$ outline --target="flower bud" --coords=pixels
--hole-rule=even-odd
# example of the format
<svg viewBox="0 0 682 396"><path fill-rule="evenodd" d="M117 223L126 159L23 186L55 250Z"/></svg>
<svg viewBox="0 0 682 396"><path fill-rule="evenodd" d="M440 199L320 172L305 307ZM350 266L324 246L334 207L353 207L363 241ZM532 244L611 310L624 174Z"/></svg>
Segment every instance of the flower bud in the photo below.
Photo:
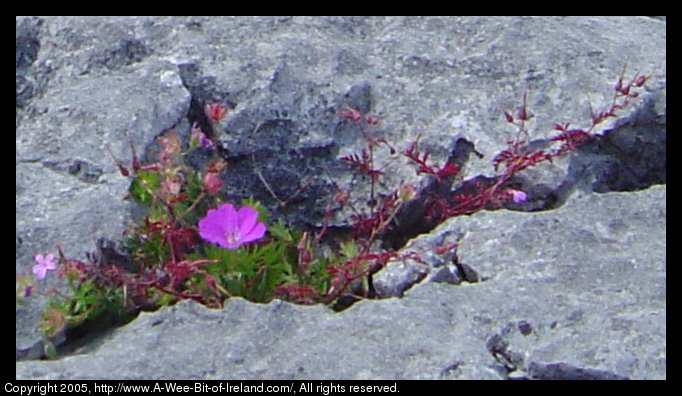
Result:
<svg viewBox="0 0 682 396"><path fill-rule="evenodd" d="M218 103L214 103L210 104L206 104L204 108L205 113L208 118L214 122L218 122L224 118L228 111L228 108L223 106Z"/></svg>
<svg viewBox="0 0 682 396"><path fill-rule="evenodd" d="M217 194L222 186L222 182L219 177L217 173L211 172L207 172L203 178L203 188L209 195L213 195Z"/></svg>
<svg viewBox="0 0 682 396"><path fill-rule="evenodd" d="M400 185L398 195L401 201L406 202L410 200L414 197L415 193L415 188L413 184L405 183L404 183Z"/></svg>

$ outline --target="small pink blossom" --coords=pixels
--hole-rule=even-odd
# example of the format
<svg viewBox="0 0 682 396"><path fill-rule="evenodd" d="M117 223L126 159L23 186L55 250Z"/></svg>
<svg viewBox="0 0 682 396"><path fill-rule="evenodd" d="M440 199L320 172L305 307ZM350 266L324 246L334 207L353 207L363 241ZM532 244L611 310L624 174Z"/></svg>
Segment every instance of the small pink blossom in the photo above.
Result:
<svg viewBox="0 0 682 396"><path fill-rule="evenodd" d="M41 253L35 256L35 264L32 268L32 272L37 279L41 280L45 278L47 271L56 270L56 264L54 261L54 254L48 254L44 257Z"/></svg>
<svg viewBox="0 0 682 396"><path fill-rule="evenodd" d="M210 209L204 218L199 221L199 233L202 238L207 241L218 245L223 248L230 249L235 249L239 247L243 244L257 240L264 236L266 229L264 224L257 221L258 213L254 208L247 206L242 207L237 210L231 203L221 204L217 209Z"/></svg>
<svg viewBox="0 0 682 396"><path fill-rule="evenodd" d="M522 191L511 189L507 191L509 195L510 195L514 203L520 203L526 201L527 197L526 193Z"/></svg>

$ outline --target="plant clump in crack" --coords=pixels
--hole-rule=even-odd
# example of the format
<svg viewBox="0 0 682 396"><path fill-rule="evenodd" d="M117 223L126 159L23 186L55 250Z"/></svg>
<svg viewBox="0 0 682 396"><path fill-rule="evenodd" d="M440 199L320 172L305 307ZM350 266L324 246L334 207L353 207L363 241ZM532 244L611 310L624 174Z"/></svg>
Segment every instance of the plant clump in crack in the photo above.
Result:
<svg viewBox="0 0 682 396"><path fill-rule="evenodd" d="M456 142L452 155L442 164L432 161L429 152L419 149L419 137L401 151L395 148L375 129L379 119L352 108L337 109L336 116L360 126L365 143L363 150L339 158L368 183L369 191L362 208L351 204L350 192L336 188L328 202L320 228L306 231L299 230L281 220L273 221L266 207L251 198L236 203L225 199L221 175L231 170L219 156L215 144L196 122L192 125L188 142L184 142L172 129L158 137L159 151L154 163L141 164L132 148L132 161L128 167L116 159L120 173L131 180L129 196L148 210L139 224L131 225L126 231L122 250L109 241L98 241L98 253L88 255L85 261L69 257L58 245L57 253L41 253L36 256L32 276L17 276L17 304L36 293L49 296L40 326L46 337L46 355L55 356L54 345L49 341L80 329L128 322L142 310L154 310L189 298L214 309L221 307L227 298L239 296L255 302L265 303L277 298L299 304L325 304L339 311L361 298L374 298L372 275L392 261L409 260L424 263L418 252L399 250L406 240L452 217L472 214L484 209L493 210L528 199L527 193L514 186L514 178L522 171L571 152L594 137L598 126L628 105L651 75L636 75L626 82L623 72L614 88L614 99L605 110L593 112L589 128L572 127L568 122L556 123L547 148L533 149L529 142L527 95L516 112L504 112L505 121L516 129L506 148L493 157L494 175L465 178L460 172L467 157L476 152L472 144L464 140ZM413 164L417 175L428 178L421 191L407 182L387 190L381 180L386 169L375 162L375 151L382 146ZM349 234L342 239L336 238L330 243L329 220L343 208L349 208ZM218 103L206 103L204 109L206 117L214 126L228 114L228 108ZM39 290L39 283L52 271L66 282L66 290ZM189 154L198 151L210 158L202 170L196 171L186 161ZM436 252L441 255L457 248L457 243L444 243Z"/></svg>

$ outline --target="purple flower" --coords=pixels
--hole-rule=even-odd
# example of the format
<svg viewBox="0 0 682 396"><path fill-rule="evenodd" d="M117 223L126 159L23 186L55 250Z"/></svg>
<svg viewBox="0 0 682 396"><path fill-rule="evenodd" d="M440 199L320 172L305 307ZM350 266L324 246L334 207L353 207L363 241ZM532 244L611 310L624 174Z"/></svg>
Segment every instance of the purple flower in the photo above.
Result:
<svg viewBox="0 0 682 396"><path fill-rule="evenodd" d="M196 122L191 126L191 138L194 143L193 144L199 143L203 148L208 149L213 149L216 145L208 138L206 136Z"/></svg>
<svg viewBox="0 0 682 396"><path fill-rule="evenodd" d="M56 270L56 264L54 261L54 254L48 254L44 257L41 253L35 256L35 262L36 264L32 267L32 271L35 277L40 280L44 279L48 270Z"/></svg>
<svg viewBox="0 0 682 396"><path fill-rule="evenodd" d="M266 229L264 224L257 222L258 213L254 208L247 206L242 207L238 210L231 204L227 203L221 205L216 209L209 210L204 218L199 221L199 233L202 238L207 241L218 245L223 248L231 249L235 249L245 243L257 240L264 236Z"/></svg>
<svg viewBox="0 0 682 396"><path fill-rule="evenodd" d="M208 149L213 149L215 146L213 142L204 135L206 134L201 133L201 135L199 135L199 142L202 147Z"/></svg>
<svg viewBox="0 0 682 396"><path fill-rule="evenodd" d="M511 189L507 192L511 195L513 202L518 203L524 202L527 198L527 194L525 192Z"/></svg>

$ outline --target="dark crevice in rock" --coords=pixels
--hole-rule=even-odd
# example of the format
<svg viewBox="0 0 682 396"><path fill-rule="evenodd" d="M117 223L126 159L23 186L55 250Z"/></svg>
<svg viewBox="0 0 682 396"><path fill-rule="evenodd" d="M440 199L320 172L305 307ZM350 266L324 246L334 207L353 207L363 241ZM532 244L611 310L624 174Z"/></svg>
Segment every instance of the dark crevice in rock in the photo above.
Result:
<svg viewBox="0 0 682 396"><path fill-rule="evenodd" d="M459 360L455 360L451 362L441 370L440 374L440 378L447 377L460 368L464 363L463 361Z"/></svg>
<svg viewBox="0 0 682 396"><path fill-rule="evenodd" d="M511 349L509 343L502 334L497 333L486 340L486 347L489 352L500 365L498 368L501 369L502 373L505 377L510 373L523 368L524 363L524 359L522 354Z"/></svg>
<svg viewBox="0 0 682 396"><path fill-rule="evenodd" d="M103 173L103 169L102 168L87 161L76 159L72 161L43 161L42 165L49 169L62 173L65 173L75 177L85 183L94 184L98 182L100 177Z"/></svg>
<svg viewBox="0 0 682 396"><path fill-rule="evenodd" d="M38 38L39 30L43 23L42 19L36 18L30 18L23 20L18 27L17 25L16 38L16 50L15 54L17 70L21 69L25 69L31 66L37 58L40 47L40 41Z"/></svg>
<svg viewBox="0 0 682 396"><path fill-rule="evenodd" d="M650 96L642 100L641 104L631 116L618 120L614 127L578 149L571 158L567 177L558 191L562 199L572 188L579 188L600 193L616 191L634 191L646 189L655 184L666 184L666 124L665 117L658 114L655 108L656 98Z"/></svg>
<svg viewBox="0 0 682 396"><path fill-rule="evenodd" d="M109 339L116 329L129 323L136 319L139 312L122 322L116 319L104 317L99 320L93 320L71 330L66 331L63 338L59 343L52 341L56 348L57 358L60 359L75 355L92 353Z"/></svg>
<svg viewBox="0 0 682 396"><path fill-rule="evenodd" d="M362 300L362 298L355 295L347 294L340 296L332 306L331 308L336 312L340 312L345 310L349 308L357 302Z"/></svg>
<svg viewBox="0 0 682 396"><path fill-rule="evenodd" d="M389 228L381 237L384 247L397 250L403 246L412 238L430 231L441 222L428 216L427 209L433 202L439 199L449 200L453 194L467 188L473 184L466 183L460 186L459 190L451 191L453 185L456 181L456 176L444 177L439 181L431 177L427 178L424 185L418 192L415 198L408 202L396 216ZM476 151L473 143L463 138L459 138L453 141L448 161L453 161L460 169L464 167L472 154L482 155Z"/></svg>
<svg viewBox="0 0 682 396"><path fill-rule="evenodd" d="M96 253L91 254L92 261L100 264L114 265L122 269L126 272L139 272L139 266L135 264L129 252L125 248L122 243L118 243L105 238L98 238L96 242Z"/></svg>
<svg viewBox="0 0 682 396"><path fill-rule="evenodd" d="M556 363L544 364L531 362L526 369L531 379L548 380L627 380L630 378L613 373L609 371L578 367L564 363Z"/></svg>
<svg viewBox="0 0 682 396"><path fill-rule="evenodd" d="M191 103L187 118L191 126L196 121L209 138L215 138L211 122L204 113L204 105L208 103L219 103L233 110L238 102L234 93L220 91L214 88L217 86L214 76L204 76L196 63L183 63L178 66L179 74L183 85L189 92L191 96Z"/></svg>
<svg viewBox="0 0 682 396"><path fill-rule="evenodd" d="M491 336L486 341L486 348L495 360L495 363L491 366L504 378L510 380L522 380L531 379L526 370L525 354L511 347L511 343L509 337L518 332L524 336L526 336L532 333L532 327L525 319L517 322L509 322Z"/></svg>
<svg viewBox="0 0 682 396"><path fill-rule="evenodd" d="M21 20L16 27L16 47L15 51L16 63L16 107L21 108L27 105L30 100L36 95L39 90L34 77L30 76L31 69L38 56L41 44L39 38L40 29L44 22L41 18L32 17Z"/></svg>
<svg viewBox="0 0 682 396"><path fill-rule="evenodd" d="M101 168L89 163L90 162L79 160L72 161L67 170L69 174L77 177L81 180L88 183L96 183L103 172Z"/></svg>
<svg viewBox="0 0 682 396"><path fill-rule="evenodd" d="M526 336L530 335L533 331L533 326L525 320L522 320L517 323L517 327L519 331L522 335Z"/></svg>
<svg viewBox="0 0 682 396"><path fill-rule="evenodd" d="M606 370L579 367L562 362L542 363L534 361L526 361L524 354L512 348L509 337L513 337L516 332L524 336L530 335L533 331L532 325L524 320L509 322L498 331L488 338L486 342L486 347L488 351L494 358L496 362L495 368L507 379L513 380L524 379L555 380L624 380L628 378Z"/></svg>
<svg viewBox="0 0 682 396"><path fill-rule="evenodd" d="M457 259L457 256L455 256L454 264L458 270L458 274L462 281L465 281L471 283L476 283L484 281L485 279L480 277L478 273L470 266L468 264L462 263ZM457 283L458 285L461 281Z"/></svg>

